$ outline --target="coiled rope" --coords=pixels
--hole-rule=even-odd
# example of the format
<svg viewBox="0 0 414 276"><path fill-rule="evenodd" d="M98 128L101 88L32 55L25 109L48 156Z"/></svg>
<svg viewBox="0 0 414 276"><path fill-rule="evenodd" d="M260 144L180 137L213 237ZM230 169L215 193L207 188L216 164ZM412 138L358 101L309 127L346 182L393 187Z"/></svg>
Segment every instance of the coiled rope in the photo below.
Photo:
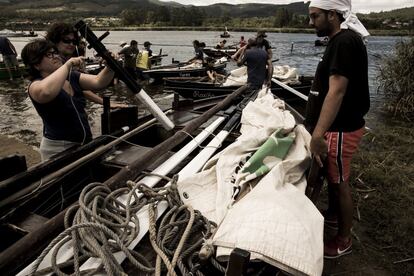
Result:
<svg viewBox="0 0 414 276"><path fill-rule="evenodd" d="M200 270L203 266L199 262L211 264L219 272L224 273L225 268L212 257L213 246L210 239L217 227L200 213L182 202L177 187L177 177L171 178L162 177L171 182L171 185L160 188L151 188L139 182L127 181L128 186L112 191L106 186L97 182L87 185L80 194L78 205L70 207L66 214L64 222L66 229L52 241L36 260L31 268L30 275L42 275L52 272L59 276L76 275L90 275L104 271L108 275L126 275L122 266L118 263L113 254L122 251L131 264L143 274L160 275L165 272L169 275L204 275ZM154 265L142 255L128 247L140 232L139 221L137 214L144 206L148 206L149 216L149 233L150 243L157 255ZM69 241L73 248L73 258L63 263L57 264L57 254ZM86 271L80 271L81 264L90 257L100 258L102 263L99 267ZM169 209L157 227L157 205L163 201L167 201ZM40 264L51 250L51 267L37 271ZM120 197L127 199L126 203L120 202ZM66 273L73 270L72 274Z"/></svg>

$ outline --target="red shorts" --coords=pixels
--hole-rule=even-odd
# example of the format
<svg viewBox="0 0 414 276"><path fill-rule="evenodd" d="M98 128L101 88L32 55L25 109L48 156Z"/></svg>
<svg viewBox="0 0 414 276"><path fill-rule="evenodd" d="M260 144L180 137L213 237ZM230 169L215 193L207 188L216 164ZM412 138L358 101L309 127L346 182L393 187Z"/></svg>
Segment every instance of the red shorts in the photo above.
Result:
<svg viewBox="0 0 414 276"><path fill-rule="evenodd" d="M328 144L328 154L326 162L327 166L327 175L329 183L335 183L348 182L350 173L350 165L353 154L356 152L359 143L364 133L364 126L362 128L352 132L328 132L325 134L325 138Z"/></svg>

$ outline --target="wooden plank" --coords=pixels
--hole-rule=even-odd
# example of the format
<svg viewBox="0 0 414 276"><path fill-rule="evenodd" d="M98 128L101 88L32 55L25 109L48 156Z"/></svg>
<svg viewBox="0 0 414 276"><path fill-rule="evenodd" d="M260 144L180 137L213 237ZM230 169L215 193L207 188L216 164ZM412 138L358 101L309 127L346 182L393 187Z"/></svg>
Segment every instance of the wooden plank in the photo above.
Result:
<svg viewBox="0 0 414 276"><path fill-rule="evenodd" d="M230 255L228 264L225 275L228 276L239 276L246 275L247 269L250 259L250 252L239 248L234 248L236 249L233 249Z"/></svg>

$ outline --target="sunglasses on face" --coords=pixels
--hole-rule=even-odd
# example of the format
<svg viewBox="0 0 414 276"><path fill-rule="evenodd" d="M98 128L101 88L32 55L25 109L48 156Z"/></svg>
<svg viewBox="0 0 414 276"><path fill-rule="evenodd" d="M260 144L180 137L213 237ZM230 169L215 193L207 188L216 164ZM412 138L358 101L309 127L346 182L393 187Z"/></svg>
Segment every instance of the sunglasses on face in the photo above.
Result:
<svg viewBox="0 0 414 276"><path fill-rule="evenodd" d="M60 57L58 52L54 51L52 51L45 53L45 54L44 56L48 58L53 58L57 57L56 58Z"/></svg>
<svg viewBox="0 0 414 276"><path fill-rule="evenodd" d="M78 41L75 39L70 39L62 38L61 41L62 42L66 44L70 44L70 43L74 45L77 45Z"/></svg>

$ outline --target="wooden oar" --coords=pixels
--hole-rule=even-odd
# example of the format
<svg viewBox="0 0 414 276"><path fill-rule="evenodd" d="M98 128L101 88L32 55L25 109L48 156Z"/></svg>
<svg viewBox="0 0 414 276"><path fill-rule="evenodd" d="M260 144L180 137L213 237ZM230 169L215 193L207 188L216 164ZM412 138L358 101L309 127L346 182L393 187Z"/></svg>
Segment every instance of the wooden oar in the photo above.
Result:
<svg viewBox="0 0 414 276"><path fill-rule="evenodd" d="M19 198L24 198L28 196L33 190L40 191L43 189L47 188L56 183L56 180L62 176L94 159L118 144L137 134L139 132L150 125L155 123L156 119L153 119L137 127L124 135L116 139L109 143L98 148L75 161L56 171L44 177L40 180L23 189L20 190L12 195L9 196L0 202L0 209L9 204L17 205L10 212L15 212L21 204L15 203L21 199ZM30 199L37 196L34 194L30 196ZM4 220L6 216L2 216L0 220Z"/></svg>
<svg viewBox="0 0 414 276"><path fill-rule="evenodd" d="M308 101L308 97L305 95L301 93L293 88L274 78L272 78L272 82L273 82L278 85L285 89L294 94L300 98L306 101Z"/></svg>
<svg viewBox="0 0 414 276"><path fill-rule="evenodd" d="M110 68L117 73L119 78L125 83L132 93L134 93L138 100L142 102L149 110L158 121L162 124L165 129L169 130L174 128L174 125L171 121L162 111L152 100L148 95L142 88L126 70L113 58L111 54L105 47L101 42L102 38L98 39L94 33L90 30L86 23L81 20L75 24L75 27L79 32L88 42L90 46L94 48L98 55L100 55L107 63Z"/></svg>
<svg viewBox="0 0 414 276"><path fill-rule="evenodd" d="M161 165L154 170L153 174L161 175L165 176L181 162L207 138L211 135L225 119L224 117L219 117L185 146L173 155ZM73 249L70 240L60 252L56 259L57 264L63 263L69 260L73 255ZM102 262L97 258L90 258L81 266L80 270L82 271L97 267ZM141 183L145 183L149 187L153 187L162 179L154 176L147 176L140 180ZM51 253L45 257L45 259L39 266L38 270L48 267L51 265L50 259ZM30 271L33 263L17 274L20 275L26 275ZM126 205L128 197L123 196L118 197L119 201ZM143 237L143 231L140 231L137 242ZM133 197L130 203L135 202ZM139 215L140 211L135 215Z"/></svg>
<svg viewBox="0 0 414 276"><path fill-rule="evenodd" d="M119 172L104 183L113 190L125 184L127 180L133 179L163 154L175 147L188 137L187 133L192 133L210 118L220 110L228 106L247 89L247 86L242 86L231 94L227 96L224 100L204 113L187 125L184 129L141 156L129 166L125 167ZM19 267L25 265L35 256L56 236L63 230L64 217L67 209L61 212L46 222L37 229L29 233L0 254L0 270L13 275Z"/></svg>
<svg viewBox="0 0 414 276"><path fill-rule="evenodd" d="M256 98L258 91L256 91L250 95L245 97L241 103L239 103L232 113L234 113L224 127L201 152L190 161L178 174L179 178L189 176L198 172L201 168L221 145L221 144L236 125L240 123L241 113L248 102ZM148 214L144 212L140 211L136 213L138 219L140 232L139 232L137 237L129 244L128 249L134 249L147 232L149 228L148 221ZM102 260L99 258L89 258L80 268L81 271L87 271L98 267L102 264ZM157 183L153 181L159 181L160 179L156 177L148 176L138 182L145 184L150 187L152 187ZM168 206L162 201L157 207L157 220L166 211ZM114 256L118 263L122 263L125 260L126 256L123 252L115 252ZM154 173L159 173L158 167ZM166 186L171 185L168 182Z"/></svg>
<svg viewBox="0 0 414 276"><path fill-rule="evenodd" d="M31 183L55 171L89 153L98 147L114 139L108 136L100 136L89 143L79 147L74 150L73 149L68 152L64 152L61 154L37 165L30 168L28 170L18 174L0 182L0 202L9 196L25 187ZM111 134L111 136L118 136L121 134L126 132L124 128Z"/></svg>

